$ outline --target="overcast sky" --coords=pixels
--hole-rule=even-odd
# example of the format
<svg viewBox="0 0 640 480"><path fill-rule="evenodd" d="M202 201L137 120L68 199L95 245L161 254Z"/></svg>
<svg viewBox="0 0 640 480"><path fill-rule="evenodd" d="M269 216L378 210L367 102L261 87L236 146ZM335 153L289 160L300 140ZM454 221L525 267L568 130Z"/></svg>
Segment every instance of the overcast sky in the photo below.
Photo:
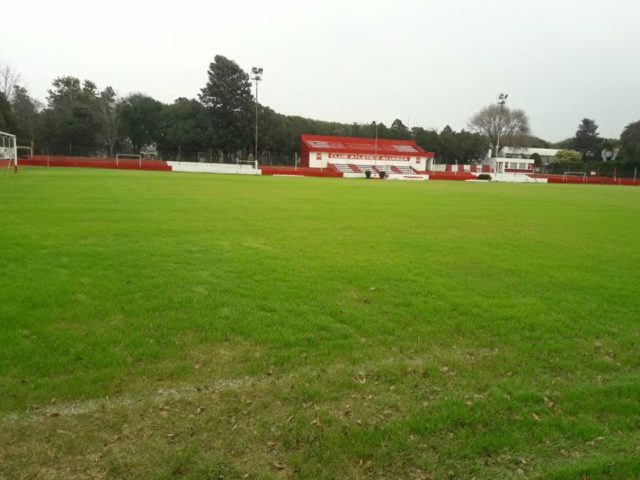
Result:
<svg viewBox="0 0 640 480"><path fill-rule="evenodd" d="M122 95L139 90L167 103L179 97L195 97L206 81L206 69L216 53L230 57L248 71L254 65L265 67L264 80L260 86L260 102L279 112L345 122L381 121L389 125L395 117L412 126L442 129L447 123L456 129L465 127L470 116L502 92L509 93L509 106L525 109L530 117L533 133L554 142L572 135L583 116L595 119L603 136L618 137L625 125L640 118L640 0L339 0L203 1L187 0L159 2L125 1L13 0L3 6L0 34L0 64L9 64L22 74L24 83L35 97L44 99L53 78L66 74L91 79L101 88L110 84Z"/></svg>

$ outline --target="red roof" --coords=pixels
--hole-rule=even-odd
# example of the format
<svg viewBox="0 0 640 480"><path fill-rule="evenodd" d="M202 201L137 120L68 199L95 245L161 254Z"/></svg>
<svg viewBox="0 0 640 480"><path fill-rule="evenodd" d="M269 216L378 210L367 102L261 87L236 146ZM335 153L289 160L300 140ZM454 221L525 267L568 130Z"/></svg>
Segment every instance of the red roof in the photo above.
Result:
<svg viewBox="0 0 640 480"><path fill-rule="evenodd" d="M301 141L309 151L316 152L353 153L387 155L398 155L433 158L434 152L426 152L413 141L409 140L379 139L364 138L331 136L311 135L301 135Z"/></svg>

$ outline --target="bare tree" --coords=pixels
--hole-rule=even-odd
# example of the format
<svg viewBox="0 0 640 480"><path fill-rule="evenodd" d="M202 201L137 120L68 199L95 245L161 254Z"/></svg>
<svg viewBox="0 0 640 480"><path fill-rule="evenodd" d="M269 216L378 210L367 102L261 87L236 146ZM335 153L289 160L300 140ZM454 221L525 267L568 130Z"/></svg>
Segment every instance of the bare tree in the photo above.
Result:
<svg viewBox="0 0 640 480"><path fill-rule="evenodd" d="M496 150L499 143L515 147L522 147L526 146L527 136L530 132L529 121L527 116L523 110L515 109L512 110L505 106L496 104L485 107L475 114L469 122L469 126L473 131L485 135L489 140L495 156L499 155Z"/></svg>
<svg viewBox="0 0 640 480"><path fill-rule="evenodd" d="M0 93L1 91L10 102L13 97L15 88L21 80L21 75L17 72L8 64L0 67Z"/></svg>

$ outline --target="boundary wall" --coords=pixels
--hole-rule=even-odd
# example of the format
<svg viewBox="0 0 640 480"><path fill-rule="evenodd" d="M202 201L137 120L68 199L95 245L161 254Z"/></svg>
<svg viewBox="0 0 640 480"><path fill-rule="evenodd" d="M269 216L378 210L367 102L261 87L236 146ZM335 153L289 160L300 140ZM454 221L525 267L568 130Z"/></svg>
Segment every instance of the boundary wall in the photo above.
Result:
<svg viewBox="0 0 640 480"><path fill-rule="evenodd" d="M340 178L347 177L360 177L364 175L346 175L332 168L320 169L305 167L277 166L262 165L260 169L255 169L252 165L242 164L215 164L191 162L167 162L160 160L117 159L113 158L58 156L36 155L29 159L21 157L18 161L19 166L68 167L115 169L132 170L198 172L226 174L279 175ZM599 176L587 176L585 181L579 177L571 177L565 178L561 175L528 173L531 179L546 179L548 183L616 185L640 186L640 179L603 177ZM455 181L476 180L478 175L484 168L469 169L469 172L459 169L448 168L444 165L438 165L438 171L417 172L428 175L430 180L450 180ZM0 168L7 168L9 160L0 160Z"/></svg>
<svg viewBox="0 0 640 480"><path fill-rule="evenodd" d="M66 167L94 168L111 169L138 170L165 171L171 171L171 167L164 161L156 160L120 159L110 158L88 157L56 156L36 155L29 159L19 159L19 165L24 166Z"/></svg>
<svg viewBox="0 0 640 480"><path fill-rule="evenodd" d="M531 176L535 178L546 178L549 183L581 184L613 185L640 186L640 179L624 178L618 178L595 176L587 176L585 181L580 177L574 177L572 176L565 179L562 175L538 174L532 174Z"/></svg>
<svg viewBox="0 0 640 480"><path fill-rule="evenodd" d="M343 174L331 168L321 169L306 167L275 166L274 166L261 165L262 175L267 175L271 176L276 175L280 175L320 177L342 178Z"/></svg>

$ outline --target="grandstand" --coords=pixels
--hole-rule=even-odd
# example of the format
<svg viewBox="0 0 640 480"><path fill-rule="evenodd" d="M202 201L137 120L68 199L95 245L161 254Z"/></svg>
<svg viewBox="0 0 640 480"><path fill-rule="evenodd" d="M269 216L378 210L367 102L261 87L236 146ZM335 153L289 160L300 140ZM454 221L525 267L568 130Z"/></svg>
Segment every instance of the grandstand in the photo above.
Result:
<svg viewBox="0 0 640 480"><path fill-rule="evenodd" d="M430 170L433 165L435 154L431 152L426 152L412 140L400 140L308 135L301 135L301 166L316 169L325 169L331 167L342 173L363 173L367 170L374 172L384 171L389 173L404 174L413 174Z"/></svg>

